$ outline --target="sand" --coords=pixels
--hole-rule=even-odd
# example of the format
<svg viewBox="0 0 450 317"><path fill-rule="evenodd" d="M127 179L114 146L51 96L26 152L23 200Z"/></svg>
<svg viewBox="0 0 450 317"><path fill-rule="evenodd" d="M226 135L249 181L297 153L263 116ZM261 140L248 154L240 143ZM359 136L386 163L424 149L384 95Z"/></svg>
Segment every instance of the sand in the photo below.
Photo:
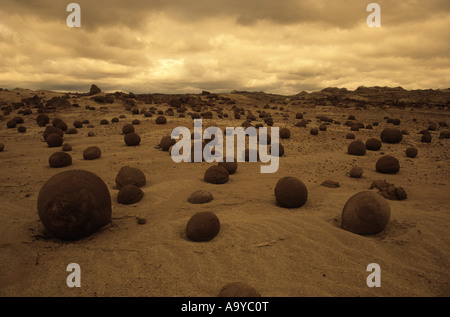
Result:
<svg viewBox="0 0 450 317"><path fill-rule="evenodd" d="M178 126L192 127L192 119L167 116L168 124L155 124L155 116L148 118L125 111L123 103L117 101L103 109L87 97L69 99L80 107L49 113L50 118L61 117L70 127L75 120L89 119L95 128L82 127L76 135L64 135L64 142L72 145L73 165L62 168L49 168L48 157L56 150L47 146L42 136L43 128L36 125L36 108L32 115L24 116L27 133L18 133L16 129L7 129L6 122L17 114L17 109L0 119L0 142L6 145L0 156L0 296L112 296L185 297L216 296L223 286L231 282L243 282L253 286L263 297L420 296L450 296L450 250L449 139L437 139L436 131L430 144L422 143L417 132L427 127L429 121L450 121L450 112L436 109L354 109L284 106L290 115L287 121L283 121L282 111L270 109L276 126L290 128L291 139L279 140L285 149L278 171L272 174L260 174L260 163L241 163L227 183L218 185L204 182L203 176L210 163L174 163L168 153L157 148L162 137ZM62 241L48 235L38 217L36 202L40 188L52 175L70 169L81 169L93 172L103 179L110 191L112 203L112 222L93 235L76 241ZM408 199L401 201L389 201L392 216L385 230L376 235L362 236L340 229L341 210L348 199L358 192L368 190L373 180L381 179L406 189ZM315 115L324 115L343 122L351 114L366 124L376 121L381 123L372 130L361 129L355 133L357 139L378 138L383 128L389 126L382 117L402 118L401 128L410 131L399 144L382 144L380 151L367 151L366 155L358 157L347 154L349 126L332 124L315 136L309 133L310 127L318 127ZM147 176L143 200L133 205L118 205L115 178L120 168L126 165L140 168ZM282 176L296 176L308 187L308 200L302 208L287 209L277 206L274 193L275 184ZM191 216L200 211L213 211L221 221L220 233L208 242L191 242L185 236L185 226ZM401 169L395 176L375 172L376 159L389 154L399 158ZM18 89L0 92L0 101L9 102L38 93L49 99L62 93ZM123 141L122 126L137 118L142 122L135 128L142 140L138 147L129 147ZM368 288L366 267L371 263L379 263L381 270L381 287ZM69 263L78 263L81 269L81 288L69 288L66 283ZM224 94L254 112L267 103L236 94ZM207 204L190 204L186 198L196 190L208 190L215 198ZM235 120L230 105L221 105L230 118L212 118L220 127L240 125L243 120ZM92 161L83 160L82 151L89 146L100 146L102 157ZM306 129L295 127L295 113L304 111L304 118L313 120ZM351 178L348 173L354 165L365 170L362 178ZM406 158L405 149L414 145L420 152L415 159ZM98 125L101 119L109 120L122 114L127 115L117 123ZM320 186L327 178L339 182L339 189ZM96 110L86 110L85 105L94 105ZM153 105L163 111L168 105ZM88 131L94 131L97 136L87 137ZM137 103L140 108L154 106Z"/></svg>

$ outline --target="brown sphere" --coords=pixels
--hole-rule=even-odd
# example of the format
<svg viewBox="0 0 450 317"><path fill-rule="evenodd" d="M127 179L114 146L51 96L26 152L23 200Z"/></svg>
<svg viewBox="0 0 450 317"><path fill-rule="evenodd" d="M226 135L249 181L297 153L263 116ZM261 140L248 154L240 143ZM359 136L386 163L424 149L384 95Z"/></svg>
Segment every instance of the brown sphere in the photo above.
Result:
<svg viewBox="0 0 450 317"><path fill-rule="evenodd" d="M72 163L72 158L70 154L63 152L55 152L57 153L53 153L49 158L49 163L50 167L55 168L65 167L71 165Z"/></svg>
<svg viewBox="0 0 450 317"><path fill-rule="evenodd" d="M134 185L130 184L124 186L120 189L117 197L117 201L118 203L128 205L133 204L138 202L143 198L144 194L142 190L138 187Z"/></svg>
<svg viewBox="0 0 450 317"><path fill-rule="evenodd" d="M140 169L128 166L123 166L119 171L116 177L115 181L117 188L121 189L124 186L130 184L140 187L144 186L146 183L146 179L145 175Z"/></svg>
<svg viewBox="0 0 450 317"><path fill-rule="evenodd" d="M197 242L208 241L212 239L219 233L220 229L220 222L217 216L213 213L208 211L199 212L192 216L189 220L186 226L186 235L189 240Z"/></svg>
<svg viewBox="0 0 450 317"><path fill-rule="evenodd" d="M80 170L70 170L59 173L53 176L44 184L39 193L37 201L37 206L39 217L46 229L57 237L63 239L77 239L90 235L106 224L111 221L111 198L108 188L101 178L91 172Z"/></svg>
<svg viewBox="0 0 450 317"><path fill-rule="evenodd" d="M167 122L167 121L166 117L162 116L158 116L155 121L156 124L166 124Z"/></svg>
<svg viewBox="0 0 450 317"><path fill-rule="evenodd" d="M363 168L361 167L353 167L350 171L350 177L355 178L360 178L362 176L363 172Z"/></svg>
<svg viewBox="0 0 450 317"><path fill-rule="evenodd" d="M131 146L138 146L140 143L141 139L139 135L134 132L133 132L126 134L124 138L126 145Z"/></svg>
<svg viewBox="0 0 450 317"><path fill-rule="evenodd" d="M57 147L61 146L63 142L63 138L58 134L50 134L46 139L46 141L49 147Z"/></svg>
<svg viewBox="0 0 450 317"><path fill-rule="evenodd" d="M23 126L19 126L21 127L18 127L18 132L21 133L25 133L27 129L27 128Z"/></svg>
<svg viewBox="0 0 450 317"><path fill-rule="evenodd" d="M17 126L17 122L15 120L11 120L7 122L7 128L15 128Z"/></svg>
<svg viewBox="0 0 450 317"><path fill-rule="evenodd" d="M273 154L272 151L272 147L276 148L278 145L278 157L282 157L283 156L285 152L284 147L282 144L276 143L272 145L271 145L269 149L269 154L275 156L275 151Z"/></svg>
<svg viewBox="0 0 450 317"><path fill-rule="evenodd" d="M403 137L403 133L399 130L395 128L385 128L381 133L380 138L382 142L389 143L393 144L398 143L402 140Z"/></svg>
<svg viewBox="0 0 450 317"><path fill-rule="evenodd" d="M64 143L62 146L62 151L71 151L72 149L72 145L68 143Z"/></svg>
<svg viewBox="0 0 450 317"><path fill-rule="evenodd" d="M355 140L350 143L348 147L348 154L352 155L361 156L365 155L366 153L366 148L365 144L361 141L359 140Z"/></svg>
<svg viewBox="0 0 450 317"><path fill-rule="evenodd" d="M306 203L307 199L308 193L307 189L305 185L299 178L287 176L280 179L276 185L274 190L276 199L279 205L286 208L297 208L302 206Z"/></svg>
<svg viewBox="0 0 450 317"><path fill-rule="evenodd" d="M160 142L160 146L163 151L168 151L170 147L174 145L176 142L176 140L171 138L171 137L172 136L168 135L163 137L162 138Z"/></svg>
<svg viewBox="0 0 450 317"><path fill-rule="evenodd" d="M421 138L421 142L426 143L430 143L432 139L432 138L431 134L423 134Z"/></svg>
<svg viewBox="0 0 450 317"><path fill-rule="evenodd" d="M372 151L377 151L381 148L382 144L380 140L375 138L371 138L367 140L365 144L366 149Z"/></svg>
<svg viewBox="0 0 450 317"><path fill-rule="evenodd" d="M134 126L131 124L125 124L122 128L122 133L125 135L129 133L135 132Z"/></svg>
<svg viewBox="0 0 450 317"><path fill-rule="evenodd" d="M399 161L395 158L389 155L387 155L378 159L376 163L376 171L380 173L389 174L394 174L398 172L400 168L400 166Z"/></svg>
<svg viewBox="0 0 450 317"><path fill-rule="evenodd" d="M229 175L230 175L234 174L237 170L238 166L237 160L234 158L233 157L233 161L228 162L226 157L225 159L224 157L223 162L219 162L218 165L223 167L228 171Z"/></svg>
<svg viewBox="0 0 450 317"><path fill-rule="evenodd" d="M64 133L62 130L53 126L47 126L43 133L44 140L46 140L49 135L53 134L57 134L63 137Z"/></svg>
<svg viewBox="0 0 450 317"><path fill-rule="evenodd" d="M261 297L260 293L254 289L254 288L247 284L242 282L234 282L226 285L221 289L218 295L218 297Z"/></svg>
<svg viewBox="0 0 450 317"><path fill-rule="evenodd" d="M351 133L347 133L346 135L346 139L355 139L355 134Z"/></svg>
<svg viewBox="0 0 450 317"><path fill-rule="evenodd" d="M228 171L225 167L217 165L215 165L210 167L205 171L204 178L205 182L215 184L223 184L229 181L229 175Z"/></svg>
<svg viewBox="0 0 450 317"><path fill-rule="evenodd" d="M203 190L198 190L189 195L188 199L186 200L190 203L195 204L201 204L209 202L213 200L213 196L210 192Z"/></svg>
<svg viewBox="0 0 450 317"><path fill-rule="evenodd" d="M83 152L83 158L86 160L92 160L97 159L101 157L101 149L95 146L94 146L86 148Z"/></svg>
<svg viewBox="0 0 450 317"><path fill-rule="evenodd" d="M50 121L50 117L49 119L48 115L40 113L36 118L36 124L37 122L38 126L43 127L47 125Z"/></svg>
<svg viewBox="0 0 450 317"><path fill-rule="evenodd" d="M389 221L390 215L390 207L387 201L379 194L372 191L364 191L356 194L349 199L345 205L342 212L342 229L358 234L374 234L383 230Z"/></svg>
<svg viewBox="0 0 450 317"><path fill-rule="evenodd" d="M289 139L291 134L289 129L287 128L282 128L281 130L280 128L279 134L281 139Z"/></svg>
<svg viewBox="0 0 450 317"><path fill-rule="evenodd" d="M310 130L310 134L313 135L317 135L319 131L317 128L311 128Z"/></svg>
<svg viewBox="0 0 450 317"><path fill-rule="evenodd" d="M418 149L414 147L408 147L406 150L406 156L410 158L414 158L416 157L418 153Z"/></svg>

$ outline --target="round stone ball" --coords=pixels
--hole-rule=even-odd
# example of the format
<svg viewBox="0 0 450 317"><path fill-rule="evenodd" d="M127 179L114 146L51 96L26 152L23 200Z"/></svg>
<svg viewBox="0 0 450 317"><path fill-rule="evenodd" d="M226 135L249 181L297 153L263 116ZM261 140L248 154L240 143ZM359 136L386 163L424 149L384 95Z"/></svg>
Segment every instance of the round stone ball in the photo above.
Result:
<svg viewBox="0 0 450 317"><path fill-rule="evenodd" d="M125 124L122 128L122 133L125 135L129 133L135 132L134 126L131 124Z"/></svg>
<svg viewBox="0 0 450 317"><path fill-rule="evenodd" d="M347 201L342 212L342 229L358 234L373 234L383 231L390 219L390 207L386 199L376 192L370 191L364 191L356 194Z"/></svg>
<svg viewBox="0 0 450 317"><path fill-rule="evenodd" d="M37 122L38 126L42 127L46 126L50 121L50 118L45 114L39 114L36 118L36 124Z"/></svg>
<svg viewBox="0 0 450 317"><path fill-rule="evenodd" d="M381 133L380 138L382 142L389 143L393 144L398 143L402 140L403 136L403 134L399 129L393 128L385 128Z"/></svg>
<svg viewBox="0 0 450 317"><path fill-rule="evenodd" d="M410 158L414 158L416 157L418 153L418 149L414 147L408 147L406 150L406 156Z"/></svg>
<svg viewBox="0 0 450 317"><path fill-rule="evenodd" d="M176 142L176 140L171 138L171 137L172 136L168 135L163 137L162 138L159 145L163 151L168 151L172 145L173 146Z"/></svg>
<svg viewBox="0 0 450 317"><path fill-rule="evenodd" d="M346 139L355 139L355 134L351 133L347 133L346 135Z"/></svg>
<svg viewBox="0 0 450 317"><path fill-rule="evenodd" d="M63 138L58 134L50 134L46 139L46 141L49 147L57 147L61 146L63 142Z"/></svg>
<svg viewBox="0 0 450 317"><path fill-rule="evenodd" d="M308 193L307 189L304 183L299 179L295 177L287 176L280 179L276 185L275 189L274 189L276 200L280 206L287 208L297 208L302 206L306 203L307 199Z"/></svg>
<svg viewBox="0 0 450 317"><path fill-rule="evenodd" d="M63 121L59 121L55 126L57 128L61 129L62 131L66 131L68 128L67 124Z"/></svg>
<svg viewBox="0 0 450 317"><path fill-rule="evenodd" d="M235 174L237 170L238 166L237 160L234 158L233 157L233 161L227 161L227 158L225 158L224 157L223 162L219 162L218 165L225 168L228 171L229 175Z"/></svg>
<svg viewBox="0 0 450 317"><path fill-rule="evenodd" d="M361 141L359 140L355 140L350 143L348 147L348 154L352 155L361 156L365 155L366 153L366 148L365 144Z"/></svg>
<svg viewBox="0 0 450 317"><path fill-rule="evenodd" d="M210 192L203 190L198 190L189 195L188 199L186 200L190 203L195 204L202 204L207 203L213 200L213 196Z"/></svg>
<svg viewBox="0 0 450 317"><path fill-rule="evenodd" d="M100 121L100 125L109 125L109 121L107 119L103 119Z"/></svg>
<svg viewBox="0 0 450 317"><path fill-rule="evenodd" d="M133 204L138 202L143 198L144 194L144 192L138 187L134 185L130 184L123 186L119 191L117 198L117 202L120 204L128 205Z"/></svg>
<svg viewBox="0 0 450 317"><path fill-rule="evenodd" d="M382 144L380 140L376 138L371 138L367 140L365 144L366 149L372 151L377 151L381 148Z"/></svg>
<svg viewBox="0 0 450 317"><path fill-rule="evenodd" d="M55 152L57 153L53 153L49 158L49 163L50 167L55 168L59 168L68 166L72 164L72 158L70 154L63 152Z"/></svg>
<svg viewBox="0 0 450 317"><path fill-rule="evenodd" d="M261 294L252 287L246 283L240 282L231 282L233 283L226 284L220 291L217 296L220 297L261 297Z"/></svg>
<svg viewBox="0 0 450 317"><path fill-rule="evenodd" d="M92 160L97 159L101 157L101 149L96 146L86 148L83 152L83 156L84 160Z"/></svg>
<svg viewBox="0 0 450 317"><path fill-rule="evenodd" d="M207 211L199 212L195 214L191 217L187 223L186 228L186 235L189 240L196 242L208 241L212 239L219 233L220 229L220 222L217 216L213 212Z"/></svg>
<svg viewBox="0 0 450 317"><path fill-rule="evenodd" d="M310 134L313 135L318 135L319 130L316 128L311 128L310 130Z"/></svg>
<svg viewBox="0 0 450 317"><path fill-rule="evenodd" d="M387 155L378 159L376 163L376 171L380 173L389 174L394 174L398 172L400 168L399 160L392 156L388 155Z"/></svg>
<svg viewBox="0 0 450 317"><path fill-rule="evenodd" d="M146 185L146 179L145 175L140 169L133 167L127 166L123 166L119 171L117 175L116 174L115 182L118 189L121 189L123 186L131 184L136 186L139 187Z"/></svg>
<svg viewBox="0 0 450 317"><path fill-rule="evenodd" d="M362 177L363 172L363 168L361 167L353 167L350 171L350 177L354 178L358 178Z"/></svg>
<svg viewBox="0 0 450 317"><path fill-rule="evenodd" d="M43 137L45 141L49 135L53 134L57 134L63 137L64 133L61 129L48 125L50 126L46 126L46 128L43 133Z"/></svg>
<svg viewBox="0 0 450 317"><path fill-rule="evenodd" d="M430 143L432 139L432 138L431 134L423 134L421 138L421 142L426 143Z"/></svg>
<svg viewBox="0 0 450 317"><path fill-rule="evenodd" d="M62 151L71 151L72 149L72 145L68 143L64 143L62 146Z"/></svg>
<svg viewBox="0 0 450 317"><path fill-rule="evenodd" d="M167 122L167 121L166 117L162 116L158 116L155 121L156 124L166 124Z"/></svg>
<svg viewBox="0 0 450 317"><path fill-rule="evenodd" d="M25 133L27 129L27 128L23 126L19 126L21 127L18 127L18 132L21 133Z"/></svg>
<svg viewBox="0 0 450 317"><path fill-rule="evenodd" d="M132 121L132 125L139 125L141 123L139 119L135 119Z"/></svg>
<svg viewBox="0 0 450 317"><path fill-rule="evenodd" d="M129 146L138 146L140 143L141 139L139 135L134 132L133 132L126 134L124 138L124 142Z"/></svg>
<svg viewBox="0 0 450 317"><path fill-rule="evenodd" d="M101 178L90 172L82 170L68 170L52 176L43 186L38 195L37 202L37 206L39 217L46 229L58 238L70 240L82 238L92 234L100 228L110 222L112 213L111 204L111 198L108 188Z"/></svg>
<svg viewBox="0 0 450 317"><path fill-rule="evenodd" d="M225 167L217 165L216 165L209 167L205 172L204 177L204 181L208 183L217 184L223 184L229 181L229 175L228 171Z"/></svg>
<svg viewBox="0 0 450 317"><path fill-rule="evenodd" d="M281 139L289 139L291 134L289 129L287 128L284 128L280 129L279 134Z"/></svg>
<svg viewBox="0 0 450 317"><path fill-rule="evenodd" d="M17 126L17 122L14 120L9 120L7 123L7 128L15 128Z"/></svg>
<svg viewBox="0 0 450 317"><path fill-rule="evenodd" d="M276 148L277 146L278 148L278 157L282 157L283 156L285 152L284 147L282 144L276 143L272 145L271 145L269 149L269 153L270 155L274 155L275 157L275 153L272 154L272 147Z"/></svg>

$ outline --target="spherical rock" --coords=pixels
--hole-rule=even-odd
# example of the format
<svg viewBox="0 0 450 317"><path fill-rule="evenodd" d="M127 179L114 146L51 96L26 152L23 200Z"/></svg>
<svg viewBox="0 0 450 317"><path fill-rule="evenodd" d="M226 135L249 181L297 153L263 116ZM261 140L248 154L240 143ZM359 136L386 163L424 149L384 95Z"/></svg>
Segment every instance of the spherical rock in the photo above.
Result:
<svg viewBox="0 0 450 317"><path fill-rule="evenodd" d="M379 194L372 191L364 191L356 194L349 199L345 205L342 212L342 229L358 234L374 234L380 232L385 228L389 221L390 215L390 207L387 201Z"/></svg>
<svg viewBox="0 0 450 317"><path fill-rule="evenodd" d="M355 134L351 133L347 133L349 134L346 134L346 139L355 139Z"/></svg>
<svg viewBox="0 0 450 317"><path fill-rule="evenodd" d="M156 124L166 124L167 122L167 121L166 117L162 116L158 116L155 121Z"/></svg>
<svg viewBox="0 0 450 317"><path fill-rule="evenodd" d="M50 134L46 139L46 141L49 147L57 147L61 146L63 142L63 138L58 134Z"/></svg>
<svg viewBox="0 0 450 317"><path fill-rule="evenodd" d="M225 158L224 157L223 162L219 162L218 165L223 167L228 171L229 175L235 174L234 173L237 171L238 165L237 161L234 157L232 161L227 161L227 158Z"/></svg>
<svg viewBox="0 0 450 317"><path fill-rule="evenodd" d="M133 204L138 202L143 198L144 194L142 190L138 187L134 185L130 184L123 186L119 191L117 198L117 202L121 204L128 205Z"/></svg>
<svg viewBox="0 0 450 317"><path fill-rule="evenodd" d="M432 138L431 134L423 134L421 138L421 142L426 143L430 143L432 139Z"/></svg>
<svg viewBox="0 0 450 317"><path fill-rule="evenodd" d="M83 152L83 156L84 160L92 160L97 159L101 157L101 149L96 146L86 148Z"/></svg>
<svg viewBox="0 0 450 317"><path fill-rule="evenodd" d="M7 123L7 128L15 128L17 126L17 122L14 120L9 120Z"/></svg>
<svg viewBox="0 0 450 317"><path fill-rule="evenodd" d="M289 139L291 134L289 129L287 128L282 128L281 130L280 128L279 134L281 139Z"/></svg>
<svg viewBox="0 0 450 317"><path fill-rule="evenodd" d="M123 166L119 171L116 177L115 181L117 188L121 189L124 186L130 184L140 187L144 186L146 183L146 179L145 175L140 169L128 166Z"/></svg>
<svg viewBox="0 0 450 317"><path fill-rule="evenodd" d="M50 121L50 118L45 114L39 114L36 118L36 123L37 123L39 127L43 127L47 125Z"/></svg>
<svg viewBox="0 0 450 317"><path fill-rule="evenodd" d="M68 143L64 143L62 146L62 151L71 151L72 149L72 145Z"/></svg>
<svg viewBox="0 0 450 317"><path fill-rule="evenodd" d="M79 131L75 128L68 128L65 132L65 134L77 134L78 132Z"/></svg>
<svg viewBox="0 0 450 317"><path fill-rule="evenodd" d="M414 147L408 147L405 152L406 152L406 156L410 158L414 158L416 157L418 153L418 149Z"/></svg>
<svg viewBox="0 0 450 317"><path fill-rule="evenodd" d="M310 130L310 134L313 135L317 135L319 131L317 128L311 128Z"/></svg>
<svg viewBox="0 0 450 317"><path fill-rule="evenodd" d="M124 138L126 145L131 146L138 146L140 143L141 139L139 135L134 132L133 132L126 134Z"/></svg>
<svg viewBox="0 0 450 317"><path fill-rule="evenodd" d="M377 151L381 148L382 144L380 140L375 138L371 138L367 140L365 144L366 149L372 151Z"/></svg>
<svg viewBox="0 0 450 317"><path fill-rule="evenodd" d="M57 134L63 137L64 133L61 129L51 126L47 126L43 133L43 137L45 141L49 135L53 134Z"/></svg>
<svg viewBox="0 0 450 317"><path fill-rule="evenodd" d="M222 288L218 294L218 297L261 297L261 294L248 284L241 282L234 282L226 285Z"/></svg>
<svg viewBox="0 0 450 317"><path fill-rule="evenodd" d="M213 200L213 196L210 192L203 190L198 190L189 195L188 199L186 200L190 203L195 204L200 204L207 203Z"/></svg>
<svg viewBox="0 0 450 317"><path fill-rule="evenodd" d="M360 178L362 176L363 172L363 168L361 167L353 167L350 171L350 177L355 178Z"/></svg>
<svg viewBox="0 0 450 317"><path fill-rule="evenodd" d="M106 224L111 221L111 198L108 188L101 178L91 172L80 170L69 170L57 174L52 177L44 184L39 193L37 201L37 206L39 217L46 229L57 237L63 239L78 239L90 235Z"/></svg>
<svg viewBox="0 0 450 317"><path fill-rule="evenodd" d="M215 184L223 184L229 181L229 175L228 171L225 167L217 165L215 165L210 167L205 171L204 178L205 182Z"/></svg>
<svg viewBox="0 0 450 317"><path fill-rule="evenodd" d="M302 206L306 203L307 199L308 193L307 189L304 183L299 179L295 177L288 176L280 179L277 184L274 190L276 199L279 205L286 208L297 208Z"/></svg>
<svg viewBox="0 0 450 317"><path fill-rule="evenodd" d="M122 133L125 135L129 133L135 132L134 126L131 124L125 124L122 128Z"/></svg>
<svg viewBox="0 0 450 317"><path fill-rule="evenodd" d="M72 163L72 158L70 154L63 152L56 152L49 157L49 163L50 167L55 168L65 167L71 165Z"/></svg>
<svg viewBox="0 0 450 317"><path fill-rule="evenodd" d="M21 127L18 127L18 132L21 133L25 133L27 129L27 128L23 126L19 126Z"/></svg>
<svg viewBox="0 0 450 317"><path fill-rule="evenodd" d="M107 119L103 119L100 121L100 125L109 125L109 121Z"/></svg>
<svg viewBox="0 0 450 317"><path fill-rule="evenodd" d="M189 240L196 242L208 241L212 239L219 233L220 229L220 222L217 216L213 212L206 211L202 212L198 212L191 217L187 223L186 228L186 235Z"/></svg>
<svg viewBox="0 0 450 317"><path fill-rule="evenodd" d="M378 159L376 163L376 171L380 173L389 174L394 174L398 172L400 168L400 166L399 162L396 158L389 155L387 155Z"/></svg>
<svg viewBox="0 0 450 317"><path fill-rule="evenodd" d="M176 140L171 138L171 137L172 136L168 135L163 137L162 138L159 145L163 151L168 151L170 147L174 145L176 142Z"/></svg>
<svg viewBox="0 0 450 317"><path fill-rule="evenodd" d="M366 153L366 148L365 144L361 141L359 140L355 140L350 143L348 147L348 154L352 155L361 156L365 155Z"/></svg>
<svg viewBox="0 0 450 317"><path fill-rule="evenodd" d="M393 144L398 143L402 140L403 136L403 134L399 129L393 128L385 128L381 133L380 138L382 142L389 143Z"/></svg>

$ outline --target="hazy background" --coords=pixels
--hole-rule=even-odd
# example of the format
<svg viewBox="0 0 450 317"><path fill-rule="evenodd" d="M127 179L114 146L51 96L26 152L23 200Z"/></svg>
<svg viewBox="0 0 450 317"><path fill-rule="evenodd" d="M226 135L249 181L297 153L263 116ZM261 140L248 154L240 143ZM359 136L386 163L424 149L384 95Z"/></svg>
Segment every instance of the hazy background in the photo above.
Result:
<svg viewBox="0 0 450 317"><path fill-rule="evenodd" d="M320 90L327 87L344 87L355 90L358 86L401 86L406 89L450 88L450 0L438 0L367 1L361 0L324 1L286 0L200 0L178 1L170 0L108 1L0 0L0 87L60 90L85 92L93 82L104 90L120 90L138 93L198 93L205 89L214 92L228 92L232 90L262 91L289 95L303 91ZM68 28L66 7L71 1L81 5L81 28ZM368 28L366 7L371 1L381 5L381 28Z"/></svg>

